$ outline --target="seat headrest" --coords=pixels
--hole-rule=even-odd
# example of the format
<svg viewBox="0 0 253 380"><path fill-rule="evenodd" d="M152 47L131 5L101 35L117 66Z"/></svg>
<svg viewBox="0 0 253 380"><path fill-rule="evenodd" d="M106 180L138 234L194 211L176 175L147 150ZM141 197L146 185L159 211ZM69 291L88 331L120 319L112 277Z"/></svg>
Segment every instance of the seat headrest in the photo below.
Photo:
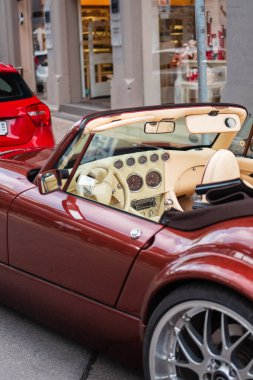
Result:
<svg viewBox="0 0 253 380"><path fill-rule="evenodd" d="M221 149L214 154L209 160L206 166L201 183L204 184L215 182L225 181L240 178L240 170L239 165L235 156L230 150Z"/></svg>

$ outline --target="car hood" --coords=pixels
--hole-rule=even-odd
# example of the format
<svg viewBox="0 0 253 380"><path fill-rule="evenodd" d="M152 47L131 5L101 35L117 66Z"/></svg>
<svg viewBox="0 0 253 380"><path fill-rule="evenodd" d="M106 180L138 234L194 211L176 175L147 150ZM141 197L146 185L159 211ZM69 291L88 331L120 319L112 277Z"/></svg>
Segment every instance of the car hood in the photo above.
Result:
<svg viewBox="0 0 253 380"><path fill-rule="evenodd" d="M11 150L3 152L0 153L0 164L1 166L1 161L10 160L16 165L19 166L26 167L29 171L29 169L42 167L48 159L52 153L53 153L54 149L43 149L37 148L39 149L19 149Z"/></svg>

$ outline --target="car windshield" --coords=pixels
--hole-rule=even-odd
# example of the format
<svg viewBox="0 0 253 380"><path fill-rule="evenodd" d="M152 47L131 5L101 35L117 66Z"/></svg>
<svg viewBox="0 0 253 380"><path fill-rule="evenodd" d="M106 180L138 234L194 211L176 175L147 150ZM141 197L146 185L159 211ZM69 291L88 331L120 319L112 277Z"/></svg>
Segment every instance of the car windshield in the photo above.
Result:
<svg viewBox="0 0 253 380"><path fill-rule="evenodd" d="M101 159L108 157L120 156L121 155L140 152L159 150L156 146L149 144L141 144L137 143L134 139L130 139L115 137L107 133L97 133L94 137L86 152L86 155L82 158L81 164L82 164Z"/></svg>
<svg viewBox="0 0 253 380"><path fill-rule="evenodd" d="M211 146L217 136L217 133L201 134L194 134L190 133L185 123L185 118L181 117L175 121L175 125L173 131L169 133L149 133L145 132L145 127L146 121L139 122L135 123L130 123L126 125L115 128L109 129L105 131L98 133L104 137L127 141L132 144L151 146L154 150L154 147L161 148L179 149L184 148L188 148L205 145L206 146Z"/></svg>
<svg viewBox="0 0 253 380"><path fill-rule="evenodd" d="M0 102L3 101L16 100L29 97L33 95L32 94L30 90L26 84L18 73L0 73Z"/></svg>

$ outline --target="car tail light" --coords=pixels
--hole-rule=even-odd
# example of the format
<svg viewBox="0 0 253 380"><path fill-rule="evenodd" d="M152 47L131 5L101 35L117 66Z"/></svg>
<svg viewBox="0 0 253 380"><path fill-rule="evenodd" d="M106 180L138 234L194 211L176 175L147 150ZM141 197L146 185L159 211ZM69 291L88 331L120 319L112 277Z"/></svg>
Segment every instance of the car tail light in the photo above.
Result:
<svg viewBox="0 0 253 380"><path fill-rule="evenodd" d="M32 120L34 124L38 127L46 127L51 125L51 116L49 108L44 104L38 104L30 106L27 109L27 113Z"/></svg>

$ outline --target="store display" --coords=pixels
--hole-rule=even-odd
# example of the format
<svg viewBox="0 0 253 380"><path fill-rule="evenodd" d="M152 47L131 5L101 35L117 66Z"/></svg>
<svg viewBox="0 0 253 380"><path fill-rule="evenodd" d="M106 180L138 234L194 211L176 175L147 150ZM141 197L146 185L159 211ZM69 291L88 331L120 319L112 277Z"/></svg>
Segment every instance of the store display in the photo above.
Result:
<svg viewBox="0 0 253 380"><path fill-rule="evenodd" d="M159 13L160 47L160 67L161 89L161 103L172 102L180 103L183 102L198 102L198 73L197 52L195 22L195 5L193 0L191 7L183 1L170 1L170 6L165 9L165 5L160 2ZM221 92L226 83L226 0L205 0L206 18L206 22L207 48L206 52L207 64L207 80L209 95L209 101L220 101Z"/></svg>
<svg viewBox="0 0 253 380"><path fill-rule="evenodd" d="M88 97L109 96L110 90L109 81L113 73L111 37L110 24L110 9L109 5L91 6L81 5L82 37L83 35L83 48L86 96Z"/></svg>

